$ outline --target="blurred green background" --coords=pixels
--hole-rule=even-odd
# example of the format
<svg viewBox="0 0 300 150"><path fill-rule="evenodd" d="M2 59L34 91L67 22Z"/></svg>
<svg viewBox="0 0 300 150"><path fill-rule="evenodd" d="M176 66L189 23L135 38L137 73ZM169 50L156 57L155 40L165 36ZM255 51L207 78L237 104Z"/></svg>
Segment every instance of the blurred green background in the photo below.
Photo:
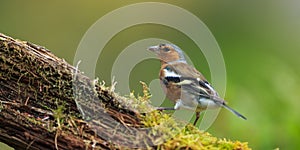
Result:
<svg viewBox="0 0 300 150"><path fill-rule="evenodd" d="M227 89L225 97L233 108L237 109L247 117L247 122L239 119L226 110L222 110L217 119L208 131L217 137L250 142L249 146L255 149L273 149L278 147L282 149L300 149L300 119L299 114L300 98L300 66L300 7L300 1L292 0L281 1L277 0L256 1L240 1L236 0L218 1L200 1L196 0L182 1L165 0L156 2L164 2L179 6L193 13L206 24L216 38L224 56L227 72ZM23 1L9 0L11 1L1 1L0 8L0 32L16 38L29 41L44 46L49 49L56 55L73 64L73 58L78 45L86 30L96 21L104 15L117 8L142 1L133 0L127 1L57 1L35 1L31 0ZM195 44L181 32L165 26L148 24L131 27L117 34L106 46L97 66L97 75L99 79L110 83L110 69L117 55L130 44L141 39L154 37L168 40L180 46L192 60L196 67L209 79L210 73L207 63ZM130 84L133 91L140 92L139 80L148 82L157 77L159 62L155 60L145 60L137 65L133 70L130 77ZM108 69L108 73L99 73L104 69ZM0 145L0 149L6 149L4 145Z"/></svg>

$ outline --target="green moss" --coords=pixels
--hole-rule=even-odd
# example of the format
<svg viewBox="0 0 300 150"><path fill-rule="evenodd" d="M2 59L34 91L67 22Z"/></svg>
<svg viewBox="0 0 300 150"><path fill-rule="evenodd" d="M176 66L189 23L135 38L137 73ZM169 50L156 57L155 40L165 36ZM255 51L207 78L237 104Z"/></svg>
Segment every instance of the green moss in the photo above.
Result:
<svg viewBox="0 0 300 150"><path fill-rule="evenodd" d="M27 121L28 121L35 125L42 125L43 123L35 118L33 117L26 117Z"/></svg>
<svg viewBox="0 0 300 150"><path fill-rule="evenodd" d="M57 109L53 110L53 116L58 126L58 128L61 128L61 126L65 120L66 114L65 116L64 112L66 109L64 104L60 105L59 106L58 104Z"/></svg>
<svg viewBox="0 0 300 150"><path fill-rule="evenodd" d="M183 123L176 121L168 114L163 113L156 111L150 113L145 115L143 119L143 122L146 127L152 127L153 129L152 134L155 135L159 133L164 133L163 140L167 139L163 143L159 145L158 149L227 149L246 150L250 149L246 142L233 141L226 139L220 139L211 135L207 132L203 132L198 129L194 126L190 124L184 126Z"/></svg>

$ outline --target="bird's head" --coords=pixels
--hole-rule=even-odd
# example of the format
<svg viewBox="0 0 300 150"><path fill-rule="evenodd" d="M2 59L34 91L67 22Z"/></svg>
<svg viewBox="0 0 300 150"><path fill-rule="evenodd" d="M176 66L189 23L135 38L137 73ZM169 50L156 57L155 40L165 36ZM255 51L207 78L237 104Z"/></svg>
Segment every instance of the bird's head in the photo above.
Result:
<svg viewBox="0 0 300 150"><path fill-rule="evenodd" d="M162 62L168 63L178 61L186 62L183 52L179 47L173 44L160 44L156 46L152 46L147 49L155 53L159 58Z"/></svg>

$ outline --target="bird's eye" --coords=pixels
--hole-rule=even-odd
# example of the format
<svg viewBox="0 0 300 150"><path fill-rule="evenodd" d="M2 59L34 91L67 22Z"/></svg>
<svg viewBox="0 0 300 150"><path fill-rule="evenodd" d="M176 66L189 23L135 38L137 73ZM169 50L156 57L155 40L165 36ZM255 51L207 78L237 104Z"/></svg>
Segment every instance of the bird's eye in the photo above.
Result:
<svg viewBox="0 0 300 150"><path fill-rule="evenodd" d="M159 46L160 48L165 46L165 44L160 44Z"/></svg>

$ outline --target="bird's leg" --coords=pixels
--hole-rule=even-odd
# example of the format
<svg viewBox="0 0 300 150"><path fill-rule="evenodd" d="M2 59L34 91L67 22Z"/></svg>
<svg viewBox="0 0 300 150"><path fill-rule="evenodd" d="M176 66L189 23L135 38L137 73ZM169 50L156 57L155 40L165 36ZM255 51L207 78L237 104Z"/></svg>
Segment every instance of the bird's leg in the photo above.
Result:
<svg viewBox="0 0 300 150"><path fill-rule="evenodd" d="M195 126L200 117L200 112L196 112L196 118L193 124Z"/></svg>
<svg viewBox="0 0 300 150"><path fill-rule="evenodd" d="M175 108L171 107L156 107L157 110L162 110L160 111L165 110L175 110Z"/></svg>

